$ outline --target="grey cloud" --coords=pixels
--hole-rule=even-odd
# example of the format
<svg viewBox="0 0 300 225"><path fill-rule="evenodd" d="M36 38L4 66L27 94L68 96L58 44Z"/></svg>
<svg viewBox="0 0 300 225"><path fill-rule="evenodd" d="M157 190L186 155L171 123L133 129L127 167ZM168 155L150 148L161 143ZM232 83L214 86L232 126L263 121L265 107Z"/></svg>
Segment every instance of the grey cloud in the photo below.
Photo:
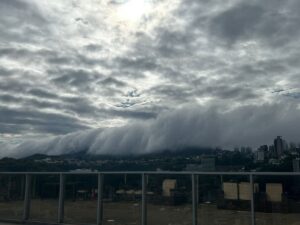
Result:
<svg viewBox="0 0 300 225"><path fill-rule="evenodd" d="M125 57L123 58L117 58L116 61L122 69L123 68L132 69L136 72L138 71L142 71L153 70L157 68L157 66L155 58L145 58L141 57L141 58L132 57L132 58Z"/></svg>
<svg viewBox="0 0 300 225"><path fill-rule="evenodd" d="M88 44L90 45L86 45L85 48L87 50L93 52L98 52L102 50L103 48L101 45L97 44Z"/></svg>
<svg viewBox="0 0 300 225"><path fill-rule="evenodd" d="M25 48L19 47L6 47L4 48L0 48L0 58L7 58L11 59L25 62L26 64L31 63L34 61L41 62L45 61L44 60L44 58L49 58L58 57L56 52L46 49L41 49L33 50Z"/></svg>
<svg viewBox="0 0 300 225"><path fill-rule="evenodd" d="M87 116L88 117L93 117L105 113L101 109L94 106L92 104L88 99L81 97L83 98L61 97L44 92L37 91L32 95L39 98L33 98L28 96L26 97L9 95L9 94L0 95L0 101L8 103L15 103L13 104L19 103L20 106L25 107L29 107L33 110L38 108L39 110L44 109L52 109L59 110L62 112L67 112L71 115L75 115L83 117ZM33 92L28 92L31 93Z"/></svg>
<svg viewBox="0 0 300 225"><path fill-rule="evenodd" d="M75 21L79 23L82 23L83 25L87 25L90 23L88 21L82 18L75 18Z"/></svg>
<svg viewBox="0 0 300 225"><path fill-rule="evenodd" d="M0 29L5 32L0 32L0 40L6 43L14 43L12 42L22 43L26 42L29 43L33 43L37 40L43 35L49 33L48 28L44 25L47 23L47 19L42 15L37 7L33 1L9 0L4 0L0 2L0 12L1 16L0 21Z"/></svg>
<svg viewBox="0 0 300 225"><path fill-rule="evenodd" d="M256 1L242 2L226 10L211 20L209 28L211 34L220 40L224 40L231 45L238 41L248 40L261 41L262 44L267 45L273 48L281 48L284 46L296 41L295 36L299 36L299 27L300 17L297 13L300 7L297 1L292 0L284 1L271 1L265 0L263 1Z"/></svg>
<svg viewBox="0 0 300 225"><path fill-rule="evenodd" d="M133 89L135 90L128 91L126 95L126 97L136 98L141 96L141 95L137 89Z"/></svg>
<svg viewBox="0 0 300 225"><path fill-rule="evenodd" d="M97 82L101 77L103 75L93 72L91 72L87 70L81 70L83 69L78 70L68 69L69 70L57 71L50 71L47 73L54 75L59 74L59 71L63 73L52 79L52 80L55 84L62 85L68 85L76 87L87 87L92 84Z"/></svg>
<svg viewBox="0 0 300 225"><path fill-rule="evenodd" d="M32 88L34 89L31 89L27 92L30 94L37 97L51 99L59 99L59 96L57 94L51 93L45 90L37 88Z"/></svg>
<svg viewBox="0 0 300 225"><path fill-rule="evenodd" d="M87 56L86 52L88 51L92 51L91 48L94 48L94 51L97 51L97 47L98 45L91 44L86 46L79 50L71 49L65 49L65 51L61 51L57 50L57 51L39 51L42 53L49 53L44 55L45 61L51 65L54 66L66 66L70 65L78 67L79 66L83 67L87 67L101 66L105 67L107 66L107 62L101 58L99 57L93 57Z"/></svg>
<svg viewBox="0 0 300 225"><path fill-rule="evenodd" d="M50 57L47 59L48 63L55 65L63 65L74 64L76 63L74 59L70 57L62 56L53 56L51 57Z"/></svg>
<svg viewBox="0 0 300 225"><path fill-rule="evenodd" d="M133 102L128 99L126 99L126 100L115 106L117 107L124 108L128 108L136 104L134 103L136 102Z"/></svg>
<svg viewBox="0 0 300 225"><path fill-rule="evenodd" d="M155 87L150 90L150 93L152 93L158 96L162 96L168 98L181 102L183 101L187 101L189 97L193 95L189 92L191 91L189 87L185 86L185 87L173 85L169 84L171 85L162 85Z"/></svg>
<svg viewBox="0 0 300 225"><path fill-rule="evenodd" d="M103 80L97 82L105 85L120 87L124 87L128 85L124 82L117 79L113 77L108 77Z"/></svg>
<svg viewBox="0 0 300 225"><path fill-rule="evenodd" d="M187 105L181 109L162 114L155 119L146 122L132 123L122 127L97 130L90 130L58 137L53 139L37 140L33 140L11 148L10 151L5 153L17 157L38 153L57 154L79 151L85 149L90 153L95 154L142 154L164 149L171 149L175 150L188 146L198 146L207 147L226 146L231 148L238 145L244 145L255 146L271 142L276 135L283 135L287 140L294 141L299 141L298 133L300 126L297 126L300 116L299 112L293 105L279 104L267 105L258 106L250 105L242 107L229 111L223 111L222 108L216 107L205 109L200 106L193 106Z"/></svg>
<svg viewBox="0 0 300 225"><path fill-rule="evenodd" d="M22 15L23 16L28 20L30 20L30 22L37 22L35 23L42 22L40 21L45 22L45 18L38 12L38 10L34 4L31 4L27 2L19 0L2 0L0 3L1 6L0 9L2 17L0 18L6 22L14 23L12 22L16 21L10 18L14 15L14 14L18 16ZM27 21L23 21L21 20L18 22L22 22L24 23Z"/></svg>
<svg viewBox="0 0 300 225"><path fill-rule="evenodd" d="M20 93L24 93L26 88L26 85L24 84L28 83L23 80L19 79L11 79L7 78L7 79L1 81L0 84L0 90L7 92L13 92Z"/></svg>
<svg viewBox="0 0 300 225"><path fill-rule="evenodd" d="M8 103L12 103L21 102L20 98L13 96L12 96L8 94L3 94L1 95L0 93L0 101L3 102Z"/></svg>
<svg viewBox="0 0 300 225"><path fill-rule="evenodd" d="M0 67L0 77L7 77L12 75L15 74L16 71L11 69L8 69Z"/></svg>
<svg viewBox="0 0 300 225"><path fill-rule="evenodd" d="M61 133L72 132L77 129L86 129L90 127L80 124L82 123L78 119L68 116L60 114L42 112L40 111L38 112L34 110L25 108L19 109L0 106L0 123L14 125L19 127L26 126L28 130L34 129L38 131L44 132L46 131L50 133Z"/></svg>
<svg viewBox="0 0 300 225"><path fill-rule="evenodd" d="M259 22L261 22L264 11L259 5L252 5L248 3L242 3L224 12L213 19L210 25L210 32L214 35L220 36L230 43L234 43L237 40L251 36L255 30Z"/></svg>
<svg viewBox="0 0 300 225"><path fill-rule="evenodd" d="M287 97L290 97L296 99L300 99L300 92L290 92L282 94Z"/></svg>
<svg viewBox="0 0 300 225"><path fill-rule="evenodd" d="M154 112L151 112L135 110L136 111L130 110L109 110L105 112L110 113L108 114L113 115L125 118L134 119L140 119L145 120L154 118L158 115Z"/></svg>
<svg viewBox="0 0 300 225"><path fill-rule="evenodd" d="M120 32L123 28L113 21L109 31L105 29L106 24L94 15L87 15L76 3L62 2L56 5L65 9L74 8L74 10L62 18L49 3L47 9L38 1L29 1L3 0L0 4L0 41L0 104L8 107L0 109L2 133L17 134L25 134L29 132L43 134L63 134L97 126L99 121L108 121L121 118L123 123L130 120L130 125L125 127L77 133L75 137L83 136L100 144L113 151L117 137L123 140L125 150L132 151L132 145L151 151L159 147L176 147L176 143L172 143L172 138L179 140L181 133L175 134L155 124L164 124L178 122L186 120L178 114L188 114L187 118L199 125L195 127L187 122L181 125L200 132L199 137L209 140L216 135L216 143L226 144L224 136L229 135L228 142L233 143L233 136L238 134L237 143L248 142L246 138L240 138L243 129L234 124L231 128L226 121L234 121L228 114L223 115L222 110L232 110L232 106L241 105L246 107L231 111L237 117L247 114L259 128L260 123L255 120L263 117L263 112L276 112L270 117L276 122L275 115L286 115L293 120L299 103L298 91L299 75L299 12L300 4L298 0L252 0L248 2L237 0L199 0L182 0L178 7L158 23L152 24L152 14L146 23L135 30ZM46 152L53 153L52 149L62 149L66 140L73 140L73 135L53 139ZM292 134L284 130L292 123L279 117L282 127L266 124L276 130L282 129L292 140ZM187 111L176 109L187 103L192 103L203 100L208 102L199 108L187 107ZM194 139L184 136L178 145L199 143L193 135ZM255 143L262 139L251 139L255 129L249 122L250 140ZM268 140L268 132L277 135L270 129L260 134ZM218 128L219 125L227 128L226 132ZM273 90L286 90L279 93L272 93ZM88 26L83 23L86 17L89 22ZM129 51L118 51L120 46ZM57 112L48 116L46 111ZM125 131L133 129L123 138ZM284 101L289 106L283 106L280 101ZM243 124L244 118L235 122ZM283 112L284 108L288 108L291 112ZM93 0L84 4L95 4ZM268 101L271 105L261 105ZM36 147L41 144L32 142ZM198 117L204 117L202 123ZM203 144L215 144L208 141ZM111 34L113 39L106 39ZM204 129L208 134L201 134ZM167 136L161 134L162 129ZM247 111L253 113L253 118Z"/></svg>
<svg viewBox="0 0 300 225"><path fill-rule="evenodd" d="M252 90L251 88L236 86L220 85L216 85L218 86L209 86L204 88L204 90L200 91L202 90L198 91L201 93L201 91L203 95L214 96L218 98L225 99L232 99L241 100L254 99L258 97L258 95L255 91L257 90Z"/></svg>
<svg viewBox="0 0 300 225"><path fill-rule="evenodd" d="M98 108L93 105L92 104L88 99L84 98L78 98L78 100L74 101L72 101L72 104L65 104L60 108L67 110L68 110L73 113L75 113L79 116L96 117L100 115L101 115L102 111L101 108Z"/></svg>
<svg viewBox="0 0 300 225"><path fill-rule="evenodd" d="M181 57L186 56L190 53L192 53L191 44L195 41L195 37L190 33L192 32L187 32L171 31L162 29L157 31L159 35L158 36L158 44L157 49L160 56L165 57Z"/></svg>

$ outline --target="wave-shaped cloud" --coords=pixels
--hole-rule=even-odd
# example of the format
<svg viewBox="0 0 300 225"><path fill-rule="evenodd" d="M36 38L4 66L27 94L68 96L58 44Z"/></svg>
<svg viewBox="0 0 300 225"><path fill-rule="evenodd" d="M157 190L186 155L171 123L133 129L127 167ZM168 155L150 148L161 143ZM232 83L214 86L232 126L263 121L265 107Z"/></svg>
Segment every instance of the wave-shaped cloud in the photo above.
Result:
<svg viewBox="0 0 300 225"><path fill-rule="evenodd" d="M176 150L189 146L210 147L214 147L219 146L229 148L236 146L255 146L271 143L274 137L281 135L290 141L299 141L300 119L299 109L294 105L279 103L277 104L267 104L259 106L255 105L249 106L242 106L235 109L226 111L219 107L210 107L209 109L196 105L187 105L179 109L161 114L157 118L143 122L137 122L129 123L122 127L117 127L102 129L93 129L45 139L33 139L17 145L11 145L1 149L1 157L7 156L22 157L38 153L53 155L72 153L81 151L85 151L90 154L141 154L153 152L165 149Z"/></svg>

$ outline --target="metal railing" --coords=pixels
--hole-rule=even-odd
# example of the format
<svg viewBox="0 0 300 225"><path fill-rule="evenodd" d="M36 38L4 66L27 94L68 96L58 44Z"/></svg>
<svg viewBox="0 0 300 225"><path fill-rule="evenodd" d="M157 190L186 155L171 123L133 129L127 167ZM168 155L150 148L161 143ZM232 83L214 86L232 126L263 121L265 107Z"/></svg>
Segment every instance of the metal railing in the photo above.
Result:
<svg viewBox="0 0 300 225"><path fill-rule="evenodd" d="M103 225L103 188L104 184L103 177L105 175L141 175L141 185L142 189L141 198L141 218L140 225L147 225L147 175L187 175L191 176L192 192L192 225L198 225L198 220L197 212L198 204L198 180L200 175L223 176L245 176L249 178L250 185L251 205L251 224L255 225L255 215L254 192L253 176L300 176L300 172L286 173L288 172L185 172L157 171L153 172L149 171L139 171L137 172L127 171L121 172L0 172L0 175L25 175L25 183L23 215L22 220L17 222L23 223L30 222L31 198L32 176L37 175L59 175L59 185L58 208L58 213L57 224L64 224L64 210L65 188L65 179L66 175L97 175L97 191L98 195L97 200L97 215L95 215L97 219L96 225Z"/></svg>

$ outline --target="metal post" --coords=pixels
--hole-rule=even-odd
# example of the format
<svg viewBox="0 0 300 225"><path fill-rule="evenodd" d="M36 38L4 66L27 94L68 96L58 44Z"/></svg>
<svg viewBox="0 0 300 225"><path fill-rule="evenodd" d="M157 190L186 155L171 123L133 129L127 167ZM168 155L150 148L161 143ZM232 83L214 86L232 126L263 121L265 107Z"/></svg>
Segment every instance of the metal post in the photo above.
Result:
<svg viewBox="0 0 300 225"><path fill-rule="evenodd" d="M8 185L7 190L8 188L7 192L7 196L8 200L11 200L11 190L12 182L12 178L10 175L8 178Z"/></svg>
<svg viewBox="0 0 300 225"><path fill-rule="evenodd" d="M223 192L224 189L223 184L224 181L223 176L224 175L220 175L221 188Z"/></svg>
<svg viewBox="0 0 300 225"><path fill-rule="evenodd" d="M197 225L197 216L198 200L198 175L194 174L192 174L192 225Z"/></svg>
<svg viewBox="0 0 300 225"><path fill-rule="evenodd" d="M103 219L103 176L102 174L98 174L98 188L97 192L98 196L97 203L97 225L102 225Z"/></svg>
<svg viewBox="0 0 300 225"><path fill-rule="evenodd" d="M255 220L255 216L254 201L254 187L253 180L253 176L251 173L250 178L250 184L251 200L251 224L254 225L255 225L256 221Z"/></svg>
<svg viewBox="0 0 300 225"><path fill-rule="evenodd" d="M24 202L23 217L23 221L27 221L29 219L30 213L30 209L31 203L30 205L31 197L31 175L27 174L25 176L26 181L25 179L25 187Z"/></svg>
<svg viewBox="0 0 300 225"><path fill-rule="evenodd" d="M65 175L61 173L60 175L59 190L59 197L58 214L58 223L63 223L64 221L64 202L65 186Z"/></svg>
<svg viewBox="0 0 300 225"><path fill-rule="evenodd" d="M25 176L21 176L21 199L24 199L25 197Z"/></svg>
<svg viewBox="0 0 300 225"><path fill-rule="evenodd" d="M146 197L147 198L146 194L147 184L147 174L146 176L143 172L142 177L142 212L141 221L141 225L147 225L147 201Z"/></svg>

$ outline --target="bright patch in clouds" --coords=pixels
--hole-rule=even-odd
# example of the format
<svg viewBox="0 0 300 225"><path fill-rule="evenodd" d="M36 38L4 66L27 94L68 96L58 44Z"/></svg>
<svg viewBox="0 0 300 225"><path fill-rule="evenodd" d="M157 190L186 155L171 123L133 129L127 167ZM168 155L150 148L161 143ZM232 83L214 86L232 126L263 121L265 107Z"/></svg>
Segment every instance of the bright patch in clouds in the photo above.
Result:
<svg viewBox="0 0 300 225"><path fill-rule="evenodd" d="M151 8L152 4L148 1L142 0L129 0L119 5L116 13L117 13L118 18L126 23L137 23L141 22L141 19L144 19L148 15L151 10Z"/></svg>

